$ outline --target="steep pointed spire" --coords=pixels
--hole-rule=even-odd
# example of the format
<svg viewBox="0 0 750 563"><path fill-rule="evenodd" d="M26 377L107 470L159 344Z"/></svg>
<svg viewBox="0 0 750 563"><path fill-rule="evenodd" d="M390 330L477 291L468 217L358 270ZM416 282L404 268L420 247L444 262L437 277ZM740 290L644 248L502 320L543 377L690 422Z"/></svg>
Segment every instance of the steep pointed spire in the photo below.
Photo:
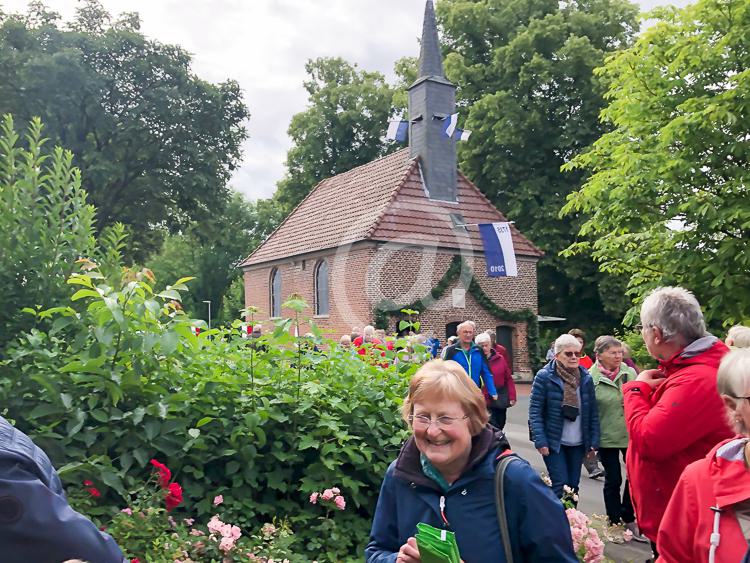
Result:
<svg viewBox="0 0 750 563"><path fill-rule="evenodd" d="M444 77L444 74L436 18L432 0L427 0L425 8L419 63L419 78L433 76L440 77Z"/></svg>

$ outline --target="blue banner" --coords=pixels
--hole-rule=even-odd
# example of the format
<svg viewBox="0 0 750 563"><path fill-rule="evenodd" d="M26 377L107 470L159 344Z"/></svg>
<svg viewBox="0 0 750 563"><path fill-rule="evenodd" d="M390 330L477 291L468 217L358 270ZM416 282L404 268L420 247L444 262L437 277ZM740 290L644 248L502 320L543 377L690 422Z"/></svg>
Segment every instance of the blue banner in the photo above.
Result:
<svg viewBox="0 0 750 563"><path fill-rule="evenodd" d="M510 224L506 222L499 222L501 223L479 224L479 229L483 242L484 250L487 266L487 274L491 277L496 277L517 276L517 266L510 227Z"/></svg>

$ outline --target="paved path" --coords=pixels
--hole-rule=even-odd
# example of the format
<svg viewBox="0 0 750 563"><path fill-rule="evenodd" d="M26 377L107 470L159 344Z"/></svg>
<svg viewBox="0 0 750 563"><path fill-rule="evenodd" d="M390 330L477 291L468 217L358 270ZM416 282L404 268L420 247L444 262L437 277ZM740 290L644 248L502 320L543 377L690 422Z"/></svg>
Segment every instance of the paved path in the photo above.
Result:
<svg viewBox="0 0 750 563"><path fill-rule="evenodd" d="M542 457L533 446L528 437L528 412L529 394L531 386L527 384L518 384L518 403L508 411L508 417L505 429L506 434L514 451L527 460L539 472L546 471ZM602 489L603 485L603 479L593 480L587 477L587 473L584 468L580 484L579 499L579 508L587 514L605 514ZM651 553L647 543L630 542L623 544L606 544L606 555L618 563L642 563L650 559Z"/></svg>

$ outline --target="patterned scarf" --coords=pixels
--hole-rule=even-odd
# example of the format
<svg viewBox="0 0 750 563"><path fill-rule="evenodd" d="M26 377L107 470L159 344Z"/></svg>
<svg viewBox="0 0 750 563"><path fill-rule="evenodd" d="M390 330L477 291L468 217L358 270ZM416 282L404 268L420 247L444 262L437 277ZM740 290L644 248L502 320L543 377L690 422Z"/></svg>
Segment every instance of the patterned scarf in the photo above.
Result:
<svg viewBox="0 0 750 563"><path fill-rule="evenodd" d="M578 367L571 369L566 368L558 359L555 362L557 373L563 381L563 389L564 393L562 406L563 416L567 419L573 421L578 417L580 407L577 392L580 382L580 373Z"/></svg>
<svg viewBox="0 0 750 563"><path fill-rule="evenodd" d="M599 370L601 374L609 378L613 383L620 370L620 364L613 370L609 370L604 367L601 363L598 363Z"/></svg>

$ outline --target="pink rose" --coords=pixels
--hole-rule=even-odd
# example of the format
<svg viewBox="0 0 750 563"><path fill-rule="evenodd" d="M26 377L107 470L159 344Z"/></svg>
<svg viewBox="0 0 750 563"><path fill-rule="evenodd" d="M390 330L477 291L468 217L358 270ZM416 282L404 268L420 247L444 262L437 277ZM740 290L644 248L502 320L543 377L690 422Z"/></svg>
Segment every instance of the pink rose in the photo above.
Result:
<svg viewBox="0 0 750 563"><path fill-rule="evenodd" d="M329 501L333 499L334 498L334 494L332 490L330 489L326 489L323 493L321 498L325 501Z"/></svg>
<svg viewBox="0 0 750 563"><path fill-rule="evenodd" d="M214 497L213 501L213 505L216 506L217 506L223 503L224 500L222 495L218 495Z"/></svg>
<svg viewBox="0 0 750 563"><path fill-rule="evenodd" d="M309 498L309 502L313 504L316 504L319 496L319 492L315 492L311 494Z"/></svg>
<svg viewBox="0 0 750 563"><path fill-rule="evenodd" d="M189 527L193 526L194 522L194 519L192 518L186 518L182 521Z"/></svg>
<svg viewBox="0 0 750 563"><path fill-rule="evenodd" d="M209 531L213 533L221 533L221 529L223 528L224 524L217 515L214 515L208 523L207 526Z"/></svg>
<svg viewBox="0 0 750 563"><path fill-rule="evenodd" d="M344 510L346 505L345 498L339 495L335 497L334 502L336 506L339 510Z"/></svg>
<svg viewBox="0 0 750 563"><path fill-rule="evenodd" d="M133 513L131 508L125 508L121 510L121 513L124 513L128 515L128 516L132 516Z"/></svg>
<svg viewBox="0 0 750 563"><path fill-rule="evenodd" d="M201 530L197 529L191 529L190 531L190 535L195 536L204 536L205 534Z"/></svg>
<svg viewBox="0 0 750 563"><path fill-rule="evenodd" d="M336 487L334 487L330 490L336 495L338 495L340 494L340 490Z"/></svg>
<svg viewBox="0 0 750 563"><path fill-rule="evenodd" d="M218 548L226 553L230 551L234 548L235 540L230 537L224 536L221 541Z"/></svg>

